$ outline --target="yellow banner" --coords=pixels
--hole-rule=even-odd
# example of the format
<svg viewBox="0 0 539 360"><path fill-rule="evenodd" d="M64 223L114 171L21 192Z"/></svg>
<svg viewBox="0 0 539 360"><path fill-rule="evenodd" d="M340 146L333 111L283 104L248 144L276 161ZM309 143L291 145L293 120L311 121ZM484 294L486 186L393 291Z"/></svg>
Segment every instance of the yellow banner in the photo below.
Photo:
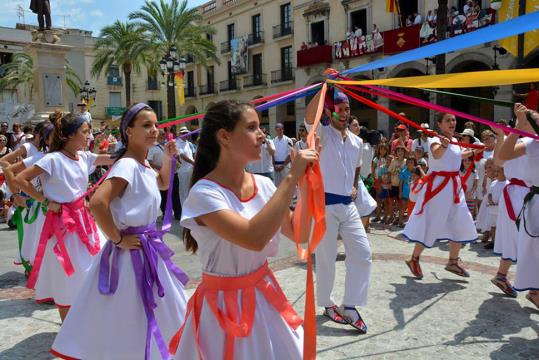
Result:
<svg viewBox="0 0 539 360"><path fill-rule="evenodd" d="M328 83L335 83L343 85L376 85L400 87L415 88L458 88L481 87L507 85L535 82L539 82L539 68L531 69L499 70L472 72L410 77L392 78L387 79L369 80L351 81L327 80Z"/></svg>
<svg viewBox="0 0 539 360"><path fill-rule="evenodd" d="M519 0L503 0L498 16L498 22L503 22L515 18L519 16ZM526 56L532 51L539 46L539 30L535 30L524 34L524 56ZM500 45L506 49L514 56L518 56L518 36L511 36L513 37L506 38L500 41ZM528 14L539 10L539 0L526 0L526 14Z"/></svg>
<svg viewBox="0 0 539 360"><path fill-rule="evenodd" d="M185 103L184 85L183 76L183 72L181 72L175 74L175 80L177 92L180 107L181 105L182 107Z"/></svg>

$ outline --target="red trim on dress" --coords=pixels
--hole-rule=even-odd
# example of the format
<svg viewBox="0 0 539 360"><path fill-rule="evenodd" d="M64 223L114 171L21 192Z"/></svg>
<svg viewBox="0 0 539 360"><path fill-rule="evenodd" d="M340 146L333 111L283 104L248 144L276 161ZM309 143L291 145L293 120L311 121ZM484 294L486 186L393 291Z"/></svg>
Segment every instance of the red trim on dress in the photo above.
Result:
<svg viewBox="0 0 539 360"><path fill-rule="evenodd" d="M35 302L39 304L45 303L48 302L54 302L54 305L59 308L69 308L72 306L70 305L64 305L56 303L57 302L53 299L55 298L45 298L43 299L36 299Z"/></svg>
<svg viewBox="0 0 539 360"><path fill-rule="evenodd" d="M70 357L68 356L58 352L55 350L51 348L50 350L49 348L49 352L53 355L62 359L69 360L81 360L76 358Z"/></svg>
<svg viewBox="0 0 539 360"><path fill-rule="evenodd" d="M250 174L253 182L254 188L253 194L248 197L249 198L243 199L239 198L235 192L230 188L214 180L207 178L202 178L202 180L206 180L214 183L225 189L230 191L231 192L237 197L240 202L247 202L251 200L256 196L258 192L258 188L255 180L255 176L252 174Z"/></svg>

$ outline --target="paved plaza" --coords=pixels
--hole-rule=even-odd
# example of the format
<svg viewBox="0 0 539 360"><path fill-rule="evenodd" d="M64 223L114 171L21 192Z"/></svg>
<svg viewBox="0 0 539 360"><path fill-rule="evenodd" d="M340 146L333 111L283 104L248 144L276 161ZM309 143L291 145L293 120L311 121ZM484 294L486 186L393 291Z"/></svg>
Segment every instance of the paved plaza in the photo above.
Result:
<svg viewBox="0 0 539 360"><path fill-rule="evenodd" d="M357 359L361 358L382 359L539 359L539 311L531 306L522 293L517 299L506 298L488 281L496 271L498 259L479 244L467 245L461 253L472 275L469 279L459 278L444 270L448 247L443 243L425 252L423 259L424 280L418 281L412 278L404 262L413 246L401 240L397 232L374 228L370 236L374 257L368 307L360 310L369 327L368 335L358 335L351 327L330 323L318 310L318 359ZM24 277L19 266L12 265L15 254L15 233L3 225L0 229L0 359L12 360L25 359L39 360L55 358L47 352L60 326L58 314L53 306L35 304L32 300L32 292L24 288ZM299 312L303 312L306 266L295 259L293 243L282 242L279 257L272 260L271 265L288 299ZM168 243L178 252L174 259L190 276L192 281L188 286L189 295L193 292L200 275L198 257L185 253L177 235L167 235ZM341 299L344 283L344 263L340 255L337 262L336 299Z"/></svg>

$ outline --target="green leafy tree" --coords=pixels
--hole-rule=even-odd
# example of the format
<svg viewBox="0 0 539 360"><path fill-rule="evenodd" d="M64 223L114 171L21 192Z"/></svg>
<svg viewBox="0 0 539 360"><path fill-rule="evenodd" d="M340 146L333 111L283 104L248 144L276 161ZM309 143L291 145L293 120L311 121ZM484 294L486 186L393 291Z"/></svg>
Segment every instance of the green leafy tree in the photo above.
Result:
<svg viewBox="0 0 539 360"><path fill-rule="evenodd" d="M22 87L24 92L24 96L31 100L34 86L34 77L33 60L30 55L20 52L22 53L15 53L12 58L11 62L4 64L0 66L0 90L11 89L16 89Z"/></svg>

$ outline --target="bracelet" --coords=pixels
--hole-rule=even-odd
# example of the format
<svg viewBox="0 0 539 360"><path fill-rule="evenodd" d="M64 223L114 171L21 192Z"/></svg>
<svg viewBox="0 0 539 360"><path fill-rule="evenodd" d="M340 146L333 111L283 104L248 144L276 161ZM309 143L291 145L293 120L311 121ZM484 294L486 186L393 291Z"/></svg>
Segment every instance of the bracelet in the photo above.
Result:
<svg viewBox="0 0 539 360"><path fill-rule="evenodd" d="M123 235L121 235L120 239L118 242L114 242L113 240L113 244L117 246L123 241Z"/></svg>

